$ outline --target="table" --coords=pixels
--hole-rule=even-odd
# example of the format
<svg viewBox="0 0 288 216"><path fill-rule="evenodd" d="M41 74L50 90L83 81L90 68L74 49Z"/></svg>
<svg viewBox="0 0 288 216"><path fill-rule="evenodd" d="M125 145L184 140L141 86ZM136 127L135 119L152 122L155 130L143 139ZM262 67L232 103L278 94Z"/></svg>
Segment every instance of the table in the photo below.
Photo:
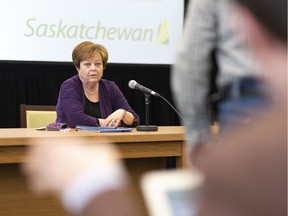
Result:
<svg viewBox="0 0 288 216"><path fill-rule="evenodd" d="M64 210L58 200L50 196L40 197L35 195L28 190L24 177L19 170L19 166L24 160L25 151L28 145L32 145L35 139L42 140L49 139L53 144L53 139L64 139L68 137L75 139L85 139L86 144L96 144L101 140L107 140L114 143L119 149L126 166L131 177L131 181L137 202L142 210L143 215L147 215L139 186L139 181L142 174L148 171L166 169L167 167L167 159L172 157L176 159L176 168L182 168L184 160L183 155L184 148L183 144L184 136L184 128L180 126L159 126L158 131L148 132L139 131L112 133L100 133L88 131L78 131L72 130L67 132L53 131L39 131L29 128L5 129L0 129L0 215L10 216L11 215L25 215L29 216L38 215L44 216L49 215L68 215Z"/></svg>

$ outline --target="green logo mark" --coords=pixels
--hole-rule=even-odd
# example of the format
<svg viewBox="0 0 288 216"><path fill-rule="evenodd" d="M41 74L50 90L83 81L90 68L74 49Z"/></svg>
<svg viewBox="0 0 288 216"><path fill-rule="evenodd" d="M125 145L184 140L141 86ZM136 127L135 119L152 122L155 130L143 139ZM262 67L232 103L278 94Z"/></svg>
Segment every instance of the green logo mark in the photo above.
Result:
<svg viewBox="0 0 288 216"><path fill-rule="evenodd" d="M159 26L158 32L157 43L160 44L167 44L165 45L169 44L169 37L168 24L167 20L163 20L163 21Z"/></svg>

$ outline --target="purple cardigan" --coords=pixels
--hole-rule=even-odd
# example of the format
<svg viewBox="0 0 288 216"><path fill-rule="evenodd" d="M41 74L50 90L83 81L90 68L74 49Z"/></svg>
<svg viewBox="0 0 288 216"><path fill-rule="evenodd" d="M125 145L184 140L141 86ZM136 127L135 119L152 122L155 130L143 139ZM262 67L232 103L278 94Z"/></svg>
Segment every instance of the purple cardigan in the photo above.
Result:
<svg viewBox="0 0 288 216"><path fill-rule="evenodd" d="M77 125L96 126L97 122L96 118L88 115L84 113L85 103L85 96L81 81L78 75L75 75L62 83L60 90L57 104L56 109L57 113L57 117L56 122L67 123L69 127L73 128ZM116 84L112 81L101 79L99 82L99 96L100 104L101 118L105 119L112 113L117 110L121 108L132 113L137 120L135 123L137 124L140 122L139 117L136 113L130 106L125 98L123 94ZM135 124L132 126L136 126Z"/></svg>

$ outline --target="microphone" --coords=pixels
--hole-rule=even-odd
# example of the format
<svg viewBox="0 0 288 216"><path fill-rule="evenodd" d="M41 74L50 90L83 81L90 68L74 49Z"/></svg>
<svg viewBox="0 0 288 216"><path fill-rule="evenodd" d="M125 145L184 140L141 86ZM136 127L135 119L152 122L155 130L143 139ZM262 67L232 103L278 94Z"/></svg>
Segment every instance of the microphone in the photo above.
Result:
<svg viewBox="0 0 288 216"><path fill-rule="evenodd" d="M151 95L159 97L161 96L156 92L150 89L145 87L138 83L134 80L130 80L128 84L128 86L132 89L136 89L141 91L145 94Z"/></svg>
<svg viewBox="0 0 288 216"><path fill-rule="evenodd" d="M139 84L134 80L130 80L128 84L128 86L132 89L136 89L141 91L145 94L150 96L151 95L156 96L161 98L175 111L182 120L184 120L184 119L181 115L169 101L165 98L156 92Z"/></svg>

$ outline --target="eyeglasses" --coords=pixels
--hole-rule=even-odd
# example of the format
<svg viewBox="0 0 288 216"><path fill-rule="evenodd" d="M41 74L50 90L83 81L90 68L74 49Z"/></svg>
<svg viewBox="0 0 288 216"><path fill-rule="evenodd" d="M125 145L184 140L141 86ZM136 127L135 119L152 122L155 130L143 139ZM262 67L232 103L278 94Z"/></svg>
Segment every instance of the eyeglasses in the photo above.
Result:
<svg viewBox="0 0 288 216"><path fill-rule="evenodd" d="M81 64L84 68L88 69L92 67L93 64L96 68L99 68L103 66L102 62L98 62L92 63L93 62L83 61L85 62L81 62Z"/></svg>

